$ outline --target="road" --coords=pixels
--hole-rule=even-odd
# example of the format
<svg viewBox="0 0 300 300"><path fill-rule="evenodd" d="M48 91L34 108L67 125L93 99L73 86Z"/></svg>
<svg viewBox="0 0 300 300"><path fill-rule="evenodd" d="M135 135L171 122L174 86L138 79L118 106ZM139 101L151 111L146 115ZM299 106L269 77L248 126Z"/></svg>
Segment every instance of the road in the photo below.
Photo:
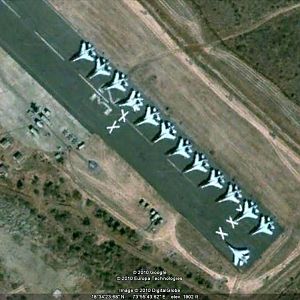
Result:
<svg viewBox="0 0 300 300"><path fill-rule="evenodd" d="M215 246L224 255L231 261L232 257L226 244L215 232L220 225L229 235L227 242L237 247L248 247L251 252L250 266L275 239L281 231L279 227L273 236L258 235L254 238L247 233L258 223L254 220L245 220L239 224L238 229L232 230L230 225L224 221L230 215L235 216L235 205L231 203L219 204L214 201L223 191L212 188L203 191L196 186L208 175L190 174L186 176L179 171L192 161L182 158L168 158L164 153L175 146L176 142L163 142L153 145L150 141L159 129L146 125L137 127L132 123L143 115L143 111L139 113L129 113L128 122L121 124L121 128L109 135L106 127L110 125L120 117L120 109L108 98L116 99L124 97L121 93L109 94L103 94L101 100L105 98L112 110L110 114L104 114L105 108L98 105L97 101L91 102L90 98L104 81L97 79L89 82L85 77L94 65L88 62L71 63L69 59L78 49L82 37L43 1L39 0L16 1L0 0L0 45L35 79L86 128L92 133L98 135L145 178L157 191L164 198ZM269 214L260 203L261 212ZM151 103L150 99L145 99L147 103ZM179 131L180 136L186 135ZM201 151L198 147L193 149Z"/></svg>

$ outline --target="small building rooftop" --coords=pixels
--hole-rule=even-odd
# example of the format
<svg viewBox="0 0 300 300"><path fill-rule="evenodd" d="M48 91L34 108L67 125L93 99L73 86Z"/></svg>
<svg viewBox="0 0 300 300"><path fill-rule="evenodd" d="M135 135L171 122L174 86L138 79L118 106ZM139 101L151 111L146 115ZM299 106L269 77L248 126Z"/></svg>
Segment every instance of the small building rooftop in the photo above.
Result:
<svg viewBox="0 0 300 300"><path fill-rule="evenodd" d="M7 136L6 136L2 138L1 137L0 143L1 147L5 149L9 147L12 143L12 138Z"/></svg>

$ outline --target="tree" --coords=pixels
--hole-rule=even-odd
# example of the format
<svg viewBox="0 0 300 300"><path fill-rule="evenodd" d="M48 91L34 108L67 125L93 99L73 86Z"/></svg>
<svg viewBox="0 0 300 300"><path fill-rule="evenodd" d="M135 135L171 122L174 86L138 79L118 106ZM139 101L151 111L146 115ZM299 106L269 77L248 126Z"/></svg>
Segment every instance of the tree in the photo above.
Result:
<svg viewBox="0 0 300 300"><path fill-rule="evenodd" d="M22 189L24 186L24 180L22 179L20 179L18 180L16 185L18 189Z"/></svg>
<svg viewBox="0 0 300 300"><path fill-rule="evenodd" d="M73 191L72 195L73 199L77 200L81 200L82 198L82 196L80 192L76 189L74 190Z"/></svg>
<svg viewBox="0 0 300 300"><path fill-rule="evenodd" d="M82 223L83 225L88 226L90 225L90 220L87 216L83 219Z"/></svg>

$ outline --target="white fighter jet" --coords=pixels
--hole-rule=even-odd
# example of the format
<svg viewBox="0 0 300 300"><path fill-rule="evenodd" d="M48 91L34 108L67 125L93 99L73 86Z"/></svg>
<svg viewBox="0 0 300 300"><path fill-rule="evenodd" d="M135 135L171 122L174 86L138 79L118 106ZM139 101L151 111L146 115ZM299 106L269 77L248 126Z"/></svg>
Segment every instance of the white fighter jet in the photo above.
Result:
<svg viewBox="0 0 300 300"><path fill-rule="evenodd" d="M113 80L103 86L103 89L108 90L116 89L120 91L125 92L127 87L128 87L128 80L125 74L119 71L116 71L114 75Z"/></svg>
<svg viewBox="0 0 300 300"><path fill-rule="evenodd" d="M192 146L191 142L187 139L180 137L177 146L173 151L169 152L169 156L180 155L187 159L189 159L192 153L193 153Z"/></svg>
<svg viewBox="0 0 300 300"><path fill-rule="evenodd" d="M139 126L143 124L149 124L154 126L158 126L160 123L161 119L160 114L157 108L147 105L145 113L141 121L136 123L137 126Z"/></svg>
<svg viewBox="0 0 300 300"><path fill-rule="evenodd" d="M208 172L209 165L208 160L205 156L205 155L201 153L195 152L193 163L190 167L190 165L186 167L183 171L183 173L188 173L192 171L196 171L204 172L204 173Z"/></svg>
<svg viewBox="0 0 300 300"><path fill-rule="evenodd" d="M141 107L145 104L143 103L144 99L141 97L141 93L137 91L133 90L132 90L128 98L119 102L119 106L122 107L130 107L132 108L134 112L140 111Z"/></svg>
<svg viewBox="0 0 300 300"><path fill-rule="evenodd" d="M274 229L275 231L274 221L268 216L263 216L263 214L260 218L260 221L258 227L257 225L254 232L253 229L251 234L254 235L261 233L264 233L268 235L273 235Z"/></svg>
<svg viewBox="0 0 300 300"><path fill-rule="evenodd" d="M220 203L229 201L230 202L235 202L233 203L239 204L243 196L242 195L240 188L235 184L229 183L228 186L227 190L224 196L216 201Z"/></svg>
<svg viewBox="0 0 300 300"><path fill-rule="evenodd" d="M111 69L112 69L110 65L109 66L109 61L103 57L97 57L95 63L95 67L89 75L88 75L90 80L91 79L99 75L107 76L111 75Z"/></svg>
<svg viewBox="0 0 300 300"><path fill-rule="evenodd" d="M257 204L250 200L244 200L243 205L240 204L236 211L240 212L234 220L238 222L243 219L247 218L256 219L258 218L258 212L259 214L258 206Z"/></svg>
<svg viewBox="0 0 300 300"><path fill-rule="evenodd" d="M228 246L230 250L233 254L233 262L235 266L242 266L248 263L248 261L250 257L250 251L246 248L236 248L228 244Z"/></svg>
<svg viewBox="0 0 300 300"><path fill-rule="evenodd" d="M202 189L207 187L212 186L217 188L222 189L225 183L225 178L221 171L220 171L216 169L211 169L211 171L208 179L204 181L204 182L200 184L200 186Z"/></svg>
<svg viewBox="0 0 300 300"><path fill-rule="evenodd" d="M160 125L160 131L157 135L152 141L155 143L156 143L164 139L175 140L177 132L174 125L171 122L167 121L162 121Z"/></svg>
<svg viewBox="0 0 300 300"><path fill-rule="evenodd" d="M94 61L97 54L96 53L94 46L90 43L85 41L81 41L79 53L78 51L71 59L71 61L77 61L82 59L90 61Z"/></svg>

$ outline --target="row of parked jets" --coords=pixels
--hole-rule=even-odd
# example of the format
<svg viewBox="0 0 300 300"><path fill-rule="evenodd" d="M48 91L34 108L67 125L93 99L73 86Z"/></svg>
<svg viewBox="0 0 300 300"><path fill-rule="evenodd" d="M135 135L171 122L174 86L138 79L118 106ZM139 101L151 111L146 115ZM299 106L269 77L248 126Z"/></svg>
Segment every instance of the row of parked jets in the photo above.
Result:
<svg viewBox="0 0 300 300"><path fill-rule="evenodd" d="M198 185L202 189L209 187L213 187L221 189L225 186L226 181L223 173L219 170L211 167L206 156L192 149L192 144L188 139L177 136L177 131L174 124L166 120L162 120L159 110L153 106L147 105L143 117L136 121L135 125L139 127L145 124L155 126L159 126L159 131L152 141L155 144L163 140L178 140L176 147L166 153L170 156L179 155L186 159L190 159L193 154L193 161L181 171L186 174L192 172L196 172L209 173L208 178ZM259 219L258 223L249 233L254 236L261 233L272 235L275 229L274 221L268 216L260 214L258 206L254 201L244 199L240 188L236 184L229 182L225 193L215 201L219 203L228 202L233 202L239 206L236 208L237 214L235 218L230 217L225 221L230 224L233 230L238 225L240 221L247 218L252 219ZM107 58L98 55L93 45L87 41L82 41L79 50L71 59L72 61L85 60L96 63L94 69L88 74L88 78L92 79L98 76L110 76L112 73L112 68ZM223 231L221 226L216 233L225 241L233 255L233 261L235 266L242 266L246 264L250 257L250 250L246 248L238 248L233 246L226 242L227 233ZM103 91L107 91L115 89L125 93L129 85L127 77L124 73L116 70L111 80L104 84L99 90ZM139 112L144 105L144 100L140 92L132 89L126 98L118 102L119 107L124 108L130 108L135 112ZM110 134L116 129L120 127L115 120L113 125L107 127ZM125 122L126 114L122 108L122 116L118 121L121 119Z"/></svg>

